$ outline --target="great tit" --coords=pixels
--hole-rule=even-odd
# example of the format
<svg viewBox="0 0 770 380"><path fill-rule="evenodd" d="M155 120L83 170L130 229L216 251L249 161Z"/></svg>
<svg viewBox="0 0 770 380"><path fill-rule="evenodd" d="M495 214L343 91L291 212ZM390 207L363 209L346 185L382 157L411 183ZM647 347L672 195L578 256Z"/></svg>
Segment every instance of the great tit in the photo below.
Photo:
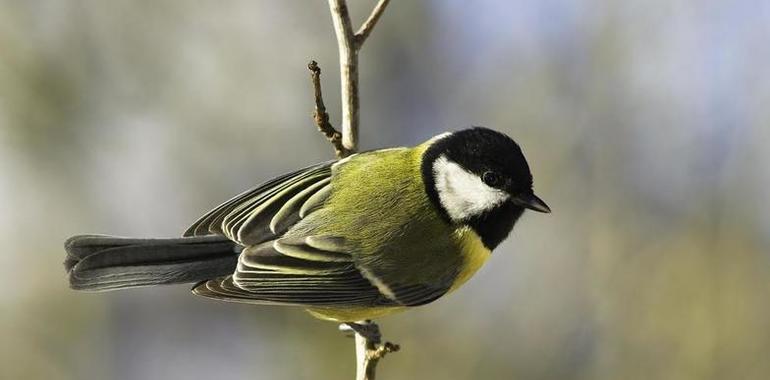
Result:
<svg viewBox="0 0 770 380"><path fill-rule="evenodd" d="M433 301L465 284L507 236L525 209L548 213L551 209L533 193L531 172L519 146L510 137L487 128L477 127L437 136L415 147L375 150L310 166L274 179L229 200L201 217L178 239L138 239L96 235L81 235L67 239L65 265L72 289L98 291L164 284L194 283L194 295L232 302L302 306L318 318L341 322L371 319Z"/></svg>

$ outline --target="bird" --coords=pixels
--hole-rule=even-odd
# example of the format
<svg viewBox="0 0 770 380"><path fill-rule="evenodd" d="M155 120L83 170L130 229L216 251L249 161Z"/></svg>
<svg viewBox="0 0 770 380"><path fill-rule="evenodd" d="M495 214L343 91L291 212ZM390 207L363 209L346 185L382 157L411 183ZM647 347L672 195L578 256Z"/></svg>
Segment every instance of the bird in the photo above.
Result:
<svg viewBox="0 0 770 380"><path fill-rule="evenodd" d="M533 191L533 178L520 146L507 135L484 127L473 127L436 136L416 146L373 150L309 166L273 179L236 196L203 215L178 238L131 238L102 235L77 235L64 242L67 254L64 264L72 290L103 291L158 285L191 283L193 294L217 300L254 304L299 306L321 319L344 323L373 319L433 302L460 287L487 261L493 251L509 234L525 210L550 213L550 208Z"/></svg>

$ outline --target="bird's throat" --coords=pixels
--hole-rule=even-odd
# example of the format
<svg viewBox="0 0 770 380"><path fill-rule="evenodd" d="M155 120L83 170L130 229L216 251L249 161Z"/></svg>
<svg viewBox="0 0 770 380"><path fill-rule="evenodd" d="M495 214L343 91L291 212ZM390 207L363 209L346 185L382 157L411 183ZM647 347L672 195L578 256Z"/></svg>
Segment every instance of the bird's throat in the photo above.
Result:
<svg viewBox="0 0 770 380"><path fill-rule="evenodd" d="M491 251L507 238L516 222L520 217L524 210L520 207L515 205L510 202L504 202L503 204L483 214L470 218L466 223L481 239L484 245Z"/></svg>

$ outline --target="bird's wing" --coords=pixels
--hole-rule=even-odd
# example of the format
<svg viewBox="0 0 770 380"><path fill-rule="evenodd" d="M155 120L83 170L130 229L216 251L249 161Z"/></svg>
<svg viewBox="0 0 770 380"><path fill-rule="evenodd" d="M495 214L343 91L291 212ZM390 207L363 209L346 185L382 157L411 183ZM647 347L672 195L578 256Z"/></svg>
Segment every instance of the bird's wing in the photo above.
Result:
<svg viewBox="0 0 770 380"><path fill-rule="evenodd" d="M278 177L255 188L238 195L207 213L197 221L185 232L184 236L200 236L214 234L223 235L244 246L257 244L273 239L287 231L291 226L324 202L331 190L330 186L332 166L336 161L329 161L315 165Z"/></svg>
<svg viewBox="0 0 770 380"><path fill-rule="evenodd" d="M364 268L357 266L343 238L310 236L303 238L282 238L247 248L241 253L236 271L232 276L210 280L199 284L192 290L195 294L207 297L238 302L299 305L308 306L414 306L431 302L447 292L447 287L437 288L429 285L419 284L402 285L385 283Z"/></svg>

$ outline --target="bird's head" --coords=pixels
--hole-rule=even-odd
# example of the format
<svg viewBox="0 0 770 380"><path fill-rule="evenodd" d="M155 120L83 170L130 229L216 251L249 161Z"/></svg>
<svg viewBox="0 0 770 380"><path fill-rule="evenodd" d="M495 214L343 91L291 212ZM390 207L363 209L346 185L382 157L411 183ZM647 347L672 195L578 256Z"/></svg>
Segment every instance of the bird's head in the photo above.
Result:
<svg viewBox="0 0 770 380"><path fill-rule="evenodd" d="M492 249L507 237L514 224L525 209L548 213L550 209L532 190L533 181L528 164L518 144L506 135L486 128L475 127L470 129L439 135L430 140L422 162L422 173L428 195L444 217L452 223L466 225L474 229L488 248Z"/></svg>

